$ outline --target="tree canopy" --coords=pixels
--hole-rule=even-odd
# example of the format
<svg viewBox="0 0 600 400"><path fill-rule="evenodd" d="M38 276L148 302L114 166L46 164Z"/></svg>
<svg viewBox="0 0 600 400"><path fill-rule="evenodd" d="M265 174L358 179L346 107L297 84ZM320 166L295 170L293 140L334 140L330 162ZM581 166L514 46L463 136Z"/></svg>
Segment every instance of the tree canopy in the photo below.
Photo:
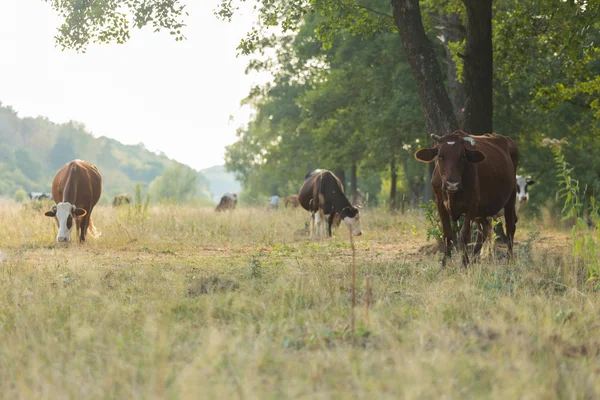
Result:
<svg viewBox="0 0 600 400"><path fill-rule="evenodd" d="M243 2L253 4L260 21L239 45L240 53L255 55L247 69L272 72L273 80L268 85L254 88L244 101L257 111L249 125L238 132L239 140L227 149L227 166L241 178L248 193L259 195L296 191L305 173L316 167L332 168L349 186L367 186L375 182L388 190L393 202L396 178L399 190L412 194L428 187L426 167L414 163L411 154L415 147L425 144L430 133L444 134L458 128L477 134L493 131L515 137L522 153L520 171L536 175L541 184L532 193L533 201L552 198L555 178L551 170L551 153L539 147L542 137L568 137L571 145L565 154L581 181L593 188L600 187L598 172L600 101L599 2L535 0L223 0L215 13L224 20L235 20L237 7ZM185 9L179 1L100 0L91 6L76 0L49 1L66 21L56 38L65 48L84 49L92 41L127 41L131 27L150 25L157 29L169 29L178 40L183 38Z"/></svg>

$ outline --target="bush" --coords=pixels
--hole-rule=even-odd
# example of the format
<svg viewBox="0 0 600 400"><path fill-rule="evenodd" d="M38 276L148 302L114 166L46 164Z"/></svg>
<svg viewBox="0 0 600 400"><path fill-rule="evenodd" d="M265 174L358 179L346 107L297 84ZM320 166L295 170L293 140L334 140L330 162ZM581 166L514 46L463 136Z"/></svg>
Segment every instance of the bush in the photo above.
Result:
<svg viewBox="0 0 600 400"><path fill-rule="evenodd" d="M27 197L27 193L22 189L18 189L15 193L14 196L14 200L17 202L21 203L25 201Z"/></svg>

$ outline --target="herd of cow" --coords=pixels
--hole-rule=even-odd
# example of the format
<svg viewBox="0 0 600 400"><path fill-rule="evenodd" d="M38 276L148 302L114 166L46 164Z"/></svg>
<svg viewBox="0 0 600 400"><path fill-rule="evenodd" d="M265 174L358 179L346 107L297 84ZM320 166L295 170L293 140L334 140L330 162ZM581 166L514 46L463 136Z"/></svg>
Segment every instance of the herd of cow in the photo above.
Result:
<svg viewBox="0 0 600 400"><path fill-rule="evenodd" d="M518 210L528 201L527 186L534 183L531 179L516 175L519 159L518 149L514 141L508 137L496 134L473 136L459 130L444 136L431 135L435 142L435 147L418 150L415 154L416 160L427 163L436 162L431 181L443 230L444 247L443 266L451 255L453 245L457 244L461 251L463 264L467 265L469 261L467 246L471 236L471 224L475 223L478 227L473 256L477 255L491 232L492 220L504 216L509 254L511 256L516 228ZM53 179L51 196L43 194L57 203L45 215L56 219L58 226L57 242L69 242L74 221L81 241L85 241L88 232L94 236L97 234L90 215L101 197L102 179L97 168L89 162L74 160L61 167ZM340 181L331 171L318 169L307 174L298 194L285 198L286 206L301 206L311 213L310 236L323 234L331 236L332 226L339 226L342 220L354 236L362 235L360 220L360 203L366 201L359 190L348 200ZM215 211L233 210L238 202L236 194L224 194ZM119 195L113 201L114 206L131 203L131 196ZM464 220L458 236L452 228L451 221L458 222L462 216Z"/></svg>

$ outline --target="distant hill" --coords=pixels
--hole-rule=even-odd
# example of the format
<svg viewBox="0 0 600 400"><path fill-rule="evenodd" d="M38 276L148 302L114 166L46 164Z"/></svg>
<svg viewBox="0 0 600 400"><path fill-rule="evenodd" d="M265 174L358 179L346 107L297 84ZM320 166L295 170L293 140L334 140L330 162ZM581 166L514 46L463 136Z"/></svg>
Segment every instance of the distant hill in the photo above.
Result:
<svg viewBox="0 0 600 400"><path fill-rule="evenodd" d="M234 174L226 171L225 166L221 165L217 165L200 171L202 173L209 183L210 191L212 195L212 200L218 203L223 193L239 193L241 190L241 184L235 179Z"/></svg>
<svg viewBox="0 0 600 400"><path fill-rule="evenodd" d="M163 174L165 169L180 165L185 172L192 171L196 174L196 184L194 197L209 199L211 195L208 181L203 174L173 160L164 155L151 152L141 143L137 145L124 145L116 140L104 137L97 138L88 133L83 124L76 122L57 124L43 117L31 118L20 118L15 110L9 106L3 106L0 101L0 196L13 196L17 190L22 189L26 191L49 192L54 175L61 166L74 159L80 159L92 162L98 167L103 178L103 201L109 201L115 195L122 192L133 193L136 184L141 184L143 190L147 190L151 183Z"/></svg>

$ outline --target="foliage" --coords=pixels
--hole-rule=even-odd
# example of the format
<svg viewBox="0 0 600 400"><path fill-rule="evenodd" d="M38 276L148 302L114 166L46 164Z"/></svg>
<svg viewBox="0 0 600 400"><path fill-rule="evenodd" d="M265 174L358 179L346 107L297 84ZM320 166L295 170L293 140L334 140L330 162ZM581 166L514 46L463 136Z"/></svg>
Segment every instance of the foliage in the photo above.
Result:
<svg viewBox="0 0 600 400"><path fill-rule="evenodd" d="M245 101L257 109L256 117L238 135L240 140L227 148L226 165L239 178L250 197L255 198L275 193L288 194L297 192L306 173L317 168L323 168L345 172L347 186L352 168L356 166L360 173L358 185L364 192L367 187L371 195L379 193L380 173L389 173L391 163L398 169L411 171L407 178L408 184L401 183L399 187L411 189L412 184L423 180L425 168L412 160L410 143L424 136L415 87L408 72L408 65L403 55L395 50L401 46L397 35L385 32L375 32L366 40L344 33L331 35L332 45L325 51L321 50L319 36L314 30L324 19L310 12L304 18L304 23L295 37L281 37L279 41L263 44L265 49L271 46L275 53L272 61L262 62L258 59L250 63L249 69L271 71L275 80L272 84L253 90Z"/></svg>
<svg viewBox="0 0 600 400"><path fill-rule="evenodd" d="M590 198L591 203L590 222L594 223L594 231L589 232L587 224L582 215L582 205L580 201L581 193L579 182L571 176L573 170L565 160L563 153L563 148L567 146L568 142L564 139L560 140L546 138L541 145L550 147L553 154L557 170L557 176L559 183L558 197L564 200L564 205L562 211L563 219L573 219L575 222L571 231L573 243L573 255L576 260L581 260L587 269L589 276L589 280L596 280L600 278L600 221L598 217L598 205L596 205L594 197Z"/></svg>
<svg viewBox="0 0 600 400"><path fill-rule="evenodd" d="M198 189L197 172L187 168L180 164L175 164L165 169L162 175L156 178L150 185L150 191L156 200L171 203L182 203L191 200L196 194Z"/></svg>
<svg viewBox="0 0 600 400"><path fill-rule="evenodd" d="M430 200L430 201L423 203L419 206L424 212L424 214L426 225L426 238L428 241L432 239L438 242L442 243L442 234L441 223L435 202Z"/></svg>
<svg viewBox="0 0 600 400"><path fill-rule="evenodd" d="M275 77L270 86L253 90L249 98L257 111L257 118L240 135L240 141L230 147L228 167L245 181L244 187L256 196L274 189L261 187L264 181L272 186L285 176L298 186L304 173L314 166L343 169L347 172L356 159L362 173L386 170L394 155L399 159L401 181L399 185L418 198L427 184L423 166L412 166L410 154L398 150L405 146L416 150L417 131L424 132L424 126L406 62L390 19L391 8L389 1L272 1L254 0L261 23L241 43L239 49L243 54L256 53L257 59L250 62L249 68L271 71ZM531 192L531 205L524 213L534 213L553 196L557 181L552 171L553 158L539 150L542 137L558 138L566 136L572 144L563 156L575 169L571 172L592 191L600 190L600 128L597 97L600 71L599 3L501 0L494 2L493 26L494 66L494 126L497 132L511 136L517 141L521 154L519 173L533 175L539 183ZM445 45L456 67L456 76L446 78L460 81L464 41L439 43L436 39L445 35L446 16L458 15L458 30L464 30L466 12L462 1L429 0L420 2L424 24L439 53ZM228 20L232 18L238 1L224 1L217 14ZM287 124L272 124L267 118L278 119L277 109L295 112L284 117ZM284 35L272 35L274 25L280 27ZM299 159L310 165L298 169ZM400 72L395 76L391 73L396 67ZM450 61L441 59L442 67ZM390 97L385 90L397 93ZM392 127L388 131L386 117Z"/></svg>
<svg viewBox="0 0 600 400"><path fill-rule="evenodd" d="M142 187L139 183L135 187L135 192L133 200L133 208L135 215L139 217L148 215L148 209L150 202L150 196L147 192L144 200L142 194Z"/></svg>
<svg viewBox="0 0 600 400"><path fill-rule="evenodd" d="M140 29L150 25L155 32L166 30L178 41L185 39L182 30L185 25L183 20L188 14L180 0L97 0L90 2L79 0L43 0L51 6L64 21L55 37L58 45L65 49L73 49L84 53L90 43L106 43L110 42L123 43L129 39L131 27Z"/></svg>
<svg viewBox="0 0 600 400"><path fill-rule="evenodd" d="M19 189L15 192L14 196L14 200L19 203L21 203L25 201L27 197L27 192L21 189Z"/></svg>

